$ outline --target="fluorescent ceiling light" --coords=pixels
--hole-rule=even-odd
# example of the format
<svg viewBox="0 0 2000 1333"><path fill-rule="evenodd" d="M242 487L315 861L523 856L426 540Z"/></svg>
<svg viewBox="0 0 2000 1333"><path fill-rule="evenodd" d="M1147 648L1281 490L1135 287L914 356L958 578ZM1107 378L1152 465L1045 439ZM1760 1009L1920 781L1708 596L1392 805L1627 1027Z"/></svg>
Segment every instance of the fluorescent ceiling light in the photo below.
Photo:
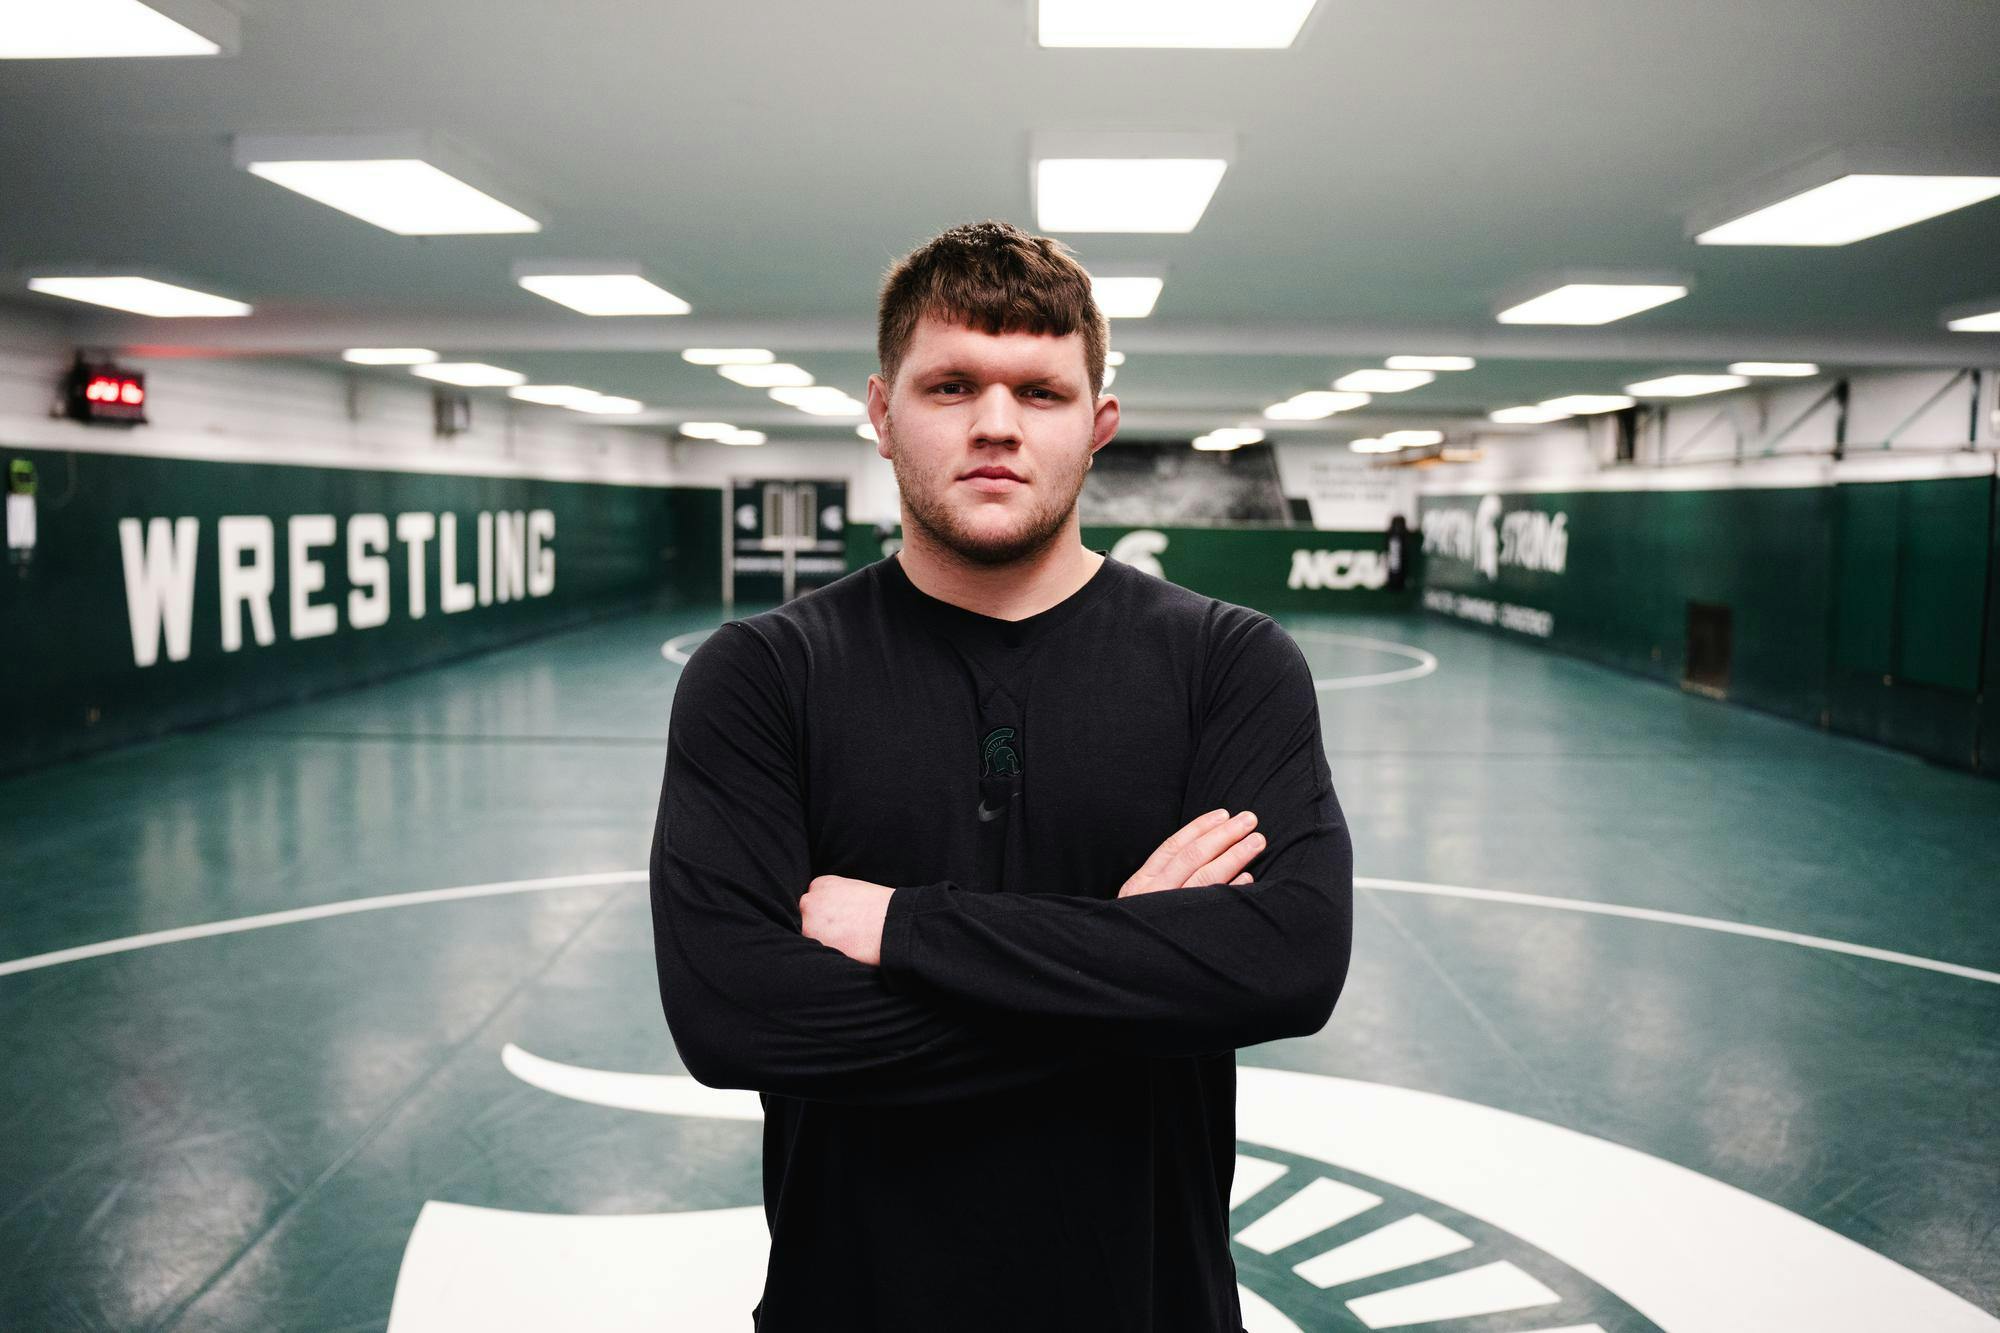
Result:
<svg viewBox="0 0 2000 1333"><path fill-rule="evenodd" d="M416 348L348 348L342 352L343 360L354 364L373 365L411 365L432 363L438 361L438 354L433 350Z"/></svg>
<svg viewBox="0 0 2000 1333"><path fill-rule="evenodd" d="M596 398L598 391L593 388L583 388L578 384L518 384L506 392L506 396L527 402L539 402L545 406L567 406L583 398Z"/></svg>
<svg viewBox="0 0 2000 1333"><path fill-rule="evenodd" d="M1201 158L1065 158L1040 160L1036 164L1035 193L1038 229L1048 232L1139 233L1190 233L1200 221L1228 165L1225 160Z"/></svg>
<svg viewBox="0 0 2000 1333"><path fill-rule="evenodd" d="M1750 382L1748 377L1740 374L1676 374L1625 385L1628 393L1640 397L1663 397L1672 398L1697 396L1744 387Z"/></svg>
<svg viewBox="0 0 2000 1333"><path fill-rule="evenodd" d="M1221 427L1207 433L1207 438L1231 448L1262 442L1267 437L1262 429L1251 427Z"/></svg>
<svg viewBox="0 0 2000 1333"><path fill-rule="evenodd" d="M866 411L865 405L833 386L815 386L805 387L789 386L768 389L769 396L775 400L813 415L834 416L860 415Z"/></svg>
<svg viewBox="0 0 2000 1333"><path fill-rule="evenodd" d="M1163 278L1134 276L1116 277L1099 276L1092 279L1093 297L1106 318L1143 318L1151 314L1163 288Z"/></svg>
<svg viewBox="0 0 2000 1333"><path fill-rule="evenodd" d="M443 136L415 133L355 135L239 136L234 143L234 159L240 168L399 235L536 233L542 226L532 215L498 197L483 164Z"/></svg>
<svg viewBox="0 0 2000 1333"><path fill-rule="evenodd" d="M1317 420L1365 405L1371 400L1368 393L1328 391L1323 390L1300 393L1285 401L1266 408L1263 413L1265 418L1273 420Z"/></svg>
<svg viewBox="0 0 2000 1333"><path fill-rule="evenodd" d="M27 286L32 291L148 316L167 318L200 317L239 317L251 314L251 305L148 277L113 275L53 275L29 278Z"/></svg>
<svg viewBox="0 0 2000 1333"><path fill-rule="evenodd" d="M1754 362L1736 362L1729 365L1729 373L1752 377L1809 377L1819 374L1820 367L1813 363Z"/></svg>
<svg viewBox="0 0 2000 1333"><path fill-rule="evenodd" d="M1476 359L1466 356L1445 356L1399 355L1386 358L1385 365L1390 370L1420 370L1438 372L1468 371L1476 367Z"/></svg>
<svg viewBox="0 0 2000 1333"><path fill-rule="evenodd" d="M855 427L855 432L861 438L872 443L879 442L879 435L871 422L864 422Z"/></svg>
<svg viewBox="0 0 2000 1333"><path fill-rule="evenodd" d="M709 421L682 422L679 428L680 433L691 438L711 440L719 440L738 429L733 424L725 422Z"/></svg>
<svg viewBox="0 0 2000 1333"><path fill-rule="evenodd" d="M682 352L683 361L691 364L709 366L768 364L775 360L775 354L768 349L750 348L689 348Z"/></svg>
<svg viewBox="0 0 2000 1333"><path fill-rule="evenodd" d="M595 399L601 396L597 391L573 385L518 385L508 389L508 396L517 400L552 406L572 406L582 401Z"/></svg>
<svg viewBox="0 0 2000 1333"><path fill-rule="evenodd" d="M1947 320L1946 326L1950 331L1967 332L2000 332L2000 307L1990 311L1976 313Z"/></svg>
<svg viewBox="0 0 2000 1333"><path fill-rule="evenodd" d="M748 429L732 430L720 439L722 443L732 446L757 446L765 444L768 437L764 432Z"/></svg>
<svg viewBox="0 0 2000 1333"><path fill-rule="evenodd" d="M790 363L776 363L767 365L741 364L719 365L718 373L740 385L753 388L800 387L813 385L813 376L798 366Z"/></svg>
<svg viewBox="0 0 2000 1333"><path fill-rule="evenodd" d="M568 405L574 410L601 415L626 415L635 414L644 410L644 405L641 401L627 397L597 395L587 399L581 399Z"/></svg>
<svg viewBox="0 0 2000 1333"><path fill-rule="evenodd" d="M1488 420L1498 424L1543 424L1561 420L1571 415L1569 412L1543 405L1525 405L1496 410L1488 414Z"/></svg>
<svg viewBox="0 0 2000 1333"><path fill-rule="evenodd" d="M1359 453L1377 453L1393 451L1394 446L1385 445L1381 439L1372 437L1352 440L1348 443L1351 451Z"/></svg>
<svg viewBox="0 0 2000 1333"><path fill-rule="evenodd" d="M1497 321L1508 324L1602 325L1686 296L1687 286L1670 284L1570 283L1498 312Z"/></svg>
<svg viewBox="0 0 2000 1333"><path fill-rule="evenodd" d="M1839 246L1879 235L2000 195L2000 177L1879 174L1848 174L1757 209L1695 235L1696 242L1707 245Z"/></svg>
<svg viewBox="0 0 2000 1333"><path fill-rule="evenodd" d="M1381 438L1383 443L1398 448L1414 448L1442 444L1445 437L1443 431L1433 430L1398 430L1385 433Z"/></svg>
<svg viewBox="0 0 2000 1333"><path fill-rule="evenodd" d="M1433 382L1435 376L1432 372L1420 370L1380 369L1363 369L1344 375L1335 381L1332 387L1338 390L1374 393L1394 393L1408 391Z"/></svg>
<svg viewBox="0 0 2000 1333"><path fill-rule="evenodd" d="M1101 389L1109 389L1114 383L1118 373L1118 369L1107 364L1101 385Z"/></svg>
<svg viewBox="0 0 2000 1333"><path fill-rule="evenodd" d="M1106 362L1109 367L1122 367L1126 360L1125 352L1109 349L1106 353Z"/></svg>
<svg viewBox="0 0 2000 1333"><path fill-rule="evenodd" d="M670 316L690 313L689 303L635 272L614 273L548 273L516 275L520 287L588 316Z"/></svg>
<svg viewBox="0 0 2000 1333"><path fill-rule="evenodd" d="M136 0L56 0L51 3L7 4L0 26L0 59L211 56L235 49L239 33L235 15L205 0L143 4Z"/></svg>
<svg viewBox="0 0 2000 1333"><path fill-rule="evenodd" d="M1545 400L1538 406L1567 415L1580 415L1595 414L1625 409L1635 405L1635 399L1624 395L1602 395L1578 394Z"/></svg>
<svg viewBox="0 0 2000 1333"><path fill-rule="evenodd" d="M423 378L465 387L510 387L526 384L526 376L517 372L481 363L435 363L412 366L412 373Z"/></svg>
<svg viewBox="0 0 2000 1333"><path fill-rule="evenodd" d="M1291 47L1315 0L1235 0L1230 4L1204 3L1199 0L1039 0L1038 39L1043 47L1148 47L1278 49Z"/></svg>

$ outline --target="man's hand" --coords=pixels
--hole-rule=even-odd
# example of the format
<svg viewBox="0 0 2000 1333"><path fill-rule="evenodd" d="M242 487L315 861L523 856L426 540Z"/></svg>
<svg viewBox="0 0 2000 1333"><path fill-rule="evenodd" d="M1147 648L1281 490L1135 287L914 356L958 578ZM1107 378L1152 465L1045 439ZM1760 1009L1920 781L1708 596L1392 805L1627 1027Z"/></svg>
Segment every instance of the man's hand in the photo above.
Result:
<svg viewBox="0 0 2000 1333"><path fill-rule="evenodd" d="M864 965L879 966L882 936L889 900L895 890L891 887L836 875L824 875L813 878L800 902L803 935L835 949Z"/></svg>
<svg viewBox="0 0 2000 1333"><path fill-rule="evenodd" d="M1226 883L1239 885L1254 882L1245 868L1265 847L1264 835L1252 832L1257 818L1252 811L1242 811L1232 818L1221 808L1197 817L1166 840L1130 878L1120 890L1118 898L1187 887Z"/></svg>

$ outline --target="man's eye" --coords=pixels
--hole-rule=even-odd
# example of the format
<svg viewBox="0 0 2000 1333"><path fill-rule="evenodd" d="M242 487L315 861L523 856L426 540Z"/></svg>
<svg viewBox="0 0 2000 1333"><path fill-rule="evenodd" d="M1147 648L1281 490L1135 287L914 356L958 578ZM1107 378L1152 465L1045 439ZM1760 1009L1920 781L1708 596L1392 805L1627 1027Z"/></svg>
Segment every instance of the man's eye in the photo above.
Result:
<svg viewBox="0 0 2000 1333"><path fill-rule="evenodd" d="M956 395L967 387L961 382L948 382L936 386L933 391L939 393Z"/></svg>

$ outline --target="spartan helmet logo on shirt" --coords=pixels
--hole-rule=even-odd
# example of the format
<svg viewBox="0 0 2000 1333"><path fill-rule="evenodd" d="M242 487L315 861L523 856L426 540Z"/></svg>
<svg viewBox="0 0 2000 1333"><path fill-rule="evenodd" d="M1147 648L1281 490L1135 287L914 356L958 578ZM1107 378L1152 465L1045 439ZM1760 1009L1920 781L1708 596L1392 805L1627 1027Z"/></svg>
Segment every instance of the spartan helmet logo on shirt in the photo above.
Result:
<svg viewBox="0 0 2000 1333"><path fill-rule="evenodd" d="M982 742L982 778L1001 776L1018 776L1021 771L1019 758L1015 750L1009 743L1017 733L1012 727L1000 727L989 733Z"/></svg>

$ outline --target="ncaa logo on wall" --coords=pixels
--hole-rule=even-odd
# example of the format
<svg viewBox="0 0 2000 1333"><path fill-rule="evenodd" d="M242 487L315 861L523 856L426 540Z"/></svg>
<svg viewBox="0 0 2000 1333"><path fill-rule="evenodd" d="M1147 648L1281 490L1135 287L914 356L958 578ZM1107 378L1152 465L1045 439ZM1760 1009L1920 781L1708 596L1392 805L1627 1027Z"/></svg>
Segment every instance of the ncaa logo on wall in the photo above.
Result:
<svg viewBox="0 0 2000 1333"><path fill-rule="evenodd" d="M1293 551L1287 588L1320 590L1381 589L1389 579L1384 553L1373 551L1335 551L1298 549ZM1160 558L1170 542L1166 534L1149 528L1128 532L1116 542L1110 552L1111 557L1157 577L1166 578Z"/></svg>
<svg viewBox="0 0 2000 1333"><path fill-rule="evenodd" d="M1238 1070L1237 1139L1229 1224L1247 1333L1327 1333L1404 1328L1436 1333L1826 1333L2000 1333L2000 1321L1893 1261L1768 1201L1646 1153L1540 1120L1433 1093L1304 1072L1243 1065ZM592 1107L701 1119L700 1141L712 1150L744 1121L732 1194L738 1205L654 1214L566 1215L427 1201L404 1248L388 1333L437 1333L465 1327L507 1333L562 1327L609 1332L743 1327L762 1290L769 1245L755 1161L763 1110L758 1093L708 1088L683 1075L627 1073L556 1063L506 1044L500 1063L525 1084ZM940 1207L978 1204L941 1194Z"/></svg>

